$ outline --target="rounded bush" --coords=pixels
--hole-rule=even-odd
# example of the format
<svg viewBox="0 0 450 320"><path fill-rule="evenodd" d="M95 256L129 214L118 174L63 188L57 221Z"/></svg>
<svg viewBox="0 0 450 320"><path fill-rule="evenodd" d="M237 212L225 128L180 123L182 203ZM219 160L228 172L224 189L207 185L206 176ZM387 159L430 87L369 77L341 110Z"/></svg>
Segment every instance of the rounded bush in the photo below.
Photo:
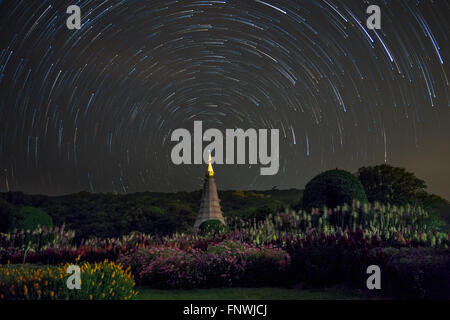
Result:
<svg viewBox="0 0 450 320"><path fill-rule="evenodd" d="M44 211L40 209L32 207L24 207L14 212L14 227L18 229L31 230L36 229L38 225L47 227L48 228L53 227L53 222L51 217Z"/></svg>
<svg viewBox="0 0 450 320"><path fill-rule="evenodd" d="M309 211L313 208L321 208L325 205L330 208L334 208L345 203L351 204L353 200L358 200L362 202L367 202L367 197L363 186L356 176L344 170L333 169L322 173L313 178L306 186L303 195L303 209Z"/></svg>
<svg viewBox="0 0 450 320"><path fill-rule="evenodd" d="M225 231L226 229L225 225L219 220L207 220L202 223L199 228L201 233L203 234L216 233L220 233Z"/></svg>

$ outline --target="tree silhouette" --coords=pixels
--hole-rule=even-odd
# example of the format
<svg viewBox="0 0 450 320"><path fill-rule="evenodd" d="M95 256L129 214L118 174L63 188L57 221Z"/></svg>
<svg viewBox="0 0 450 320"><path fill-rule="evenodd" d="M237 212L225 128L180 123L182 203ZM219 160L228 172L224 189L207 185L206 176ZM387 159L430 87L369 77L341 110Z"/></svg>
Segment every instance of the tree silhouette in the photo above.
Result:
<svg viewBox="0 0 450 320"><path fill-rule="evenodd" d="M413 204L413 205L418 203L419 199L418 195L424 192L426 185L424 181L418 178L412 173L403 168L391 166L387 164L383 164L372 167L363 167L358 170L358 176L365 189L369 201L372 202L377 201L383 203L388 203L400 205L408 203Z"/></svg>

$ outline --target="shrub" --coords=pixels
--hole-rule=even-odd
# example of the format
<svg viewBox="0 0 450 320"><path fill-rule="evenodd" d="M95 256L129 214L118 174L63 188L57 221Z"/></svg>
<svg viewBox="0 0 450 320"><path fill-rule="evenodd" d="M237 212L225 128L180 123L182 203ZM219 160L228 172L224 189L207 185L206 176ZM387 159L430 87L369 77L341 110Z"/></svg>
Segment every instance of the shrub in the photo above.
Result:
<svg viewBox="0 0 450 320"><path fill-rule="evenodd" d="M44 226L48 228L53 227L53 222L51 217L44 211L40 209L32 207L24 207L17 210L14 214L14 227L18 229L30 230L34 230L39 226Z"/></svg>
<svg viewBox="0 0 450 320"><path fill-rule="evenodd" d="M177 248L169 248L164 252L168 255L163 254L148 262L139 276L142 283L157 288L201 288L230 286L236 283L239 279L243 272L243 260L236 255L207 253L195 249L190 252L183 251Z"/></svg>
<svg viewBox="0 0 450 320"><path fill-rule="evenodd" d="M136 248L132 250L122 254L118 256L117 262L126 266L130 268L132 274L137 275L141 273L143 269L151 260L155 258L155 252L150 250L147 248Z"/></svg>
<svg viewBox="0 0 450 320"><path fill-rule="evenodd" d="M299 239L290 242L286 250L291 256L292 281L297 282L301 282L303 285L315 287L326 286L331 286L345 283L353 285L358 288L365 288L366 270L367 266L375 264L381 267L385 264L386 256L382 251L381 244L375 237L371 239L366 238L360 229L355 232L349 232L345 234L323 235L313 241L311 238Z"/></svg>
<svg viewBox="0 0 450 320"><path fill-rule="evenodd" d="M12 206L7 202L2 199L0 199L0 232L6 232L10 229L12 225L13 219L12 210L13 212Z"/></svg>
<svg viewBox="0 0 450 320"><path fill-rule="evenodd" d="M285 284L291 280L287 273L290 262L290 256L284 250L276 249L269 247L261 247L263 248L258 248L249 252L246 258L246 267L241 283L245 286L255 287L270 286L277 286Z"/></svg>
<svg viewBox="0 0 450 320"><path fill-rule="evenodd" d="M118 258L120 254L126 251L126 248L122 246L115 246L109 245L105 247L97 247L90 245L82 245L79 247L47 247L38 251L16 248L0 248L0 263L7 263L8 261L12 263L34 263L56 265L67 262L75 262L77 258L81 261L91 262L93 263L102 261L106 259L114 261Z"/></svg>
<svg viewBox="0 0 450 320"><path fill-rule="evenodd" d="M133 298L138 294L134 289L135 282L132 275L128 268L124 270L121 264L116 264L107 260L103 261L105 262L91 264L86 262L80 266L82 284L80 290L72 290L69 299L98 300L128 300ZM63 271L67 269L68 263L63 267Z"/></svg>
<svg viewBox="0 0 450 320"><path fill-rule="evenodd" d="M75 235L75 232L66 230L64 224L62 227L47 228L44 226L31 230L18 230L16 229L8 233L0 233L0 248L14 248L27 250L35 252L44 250L50 247L54 248L67 247L71 246ZM1 260L1 254L0 256L0 262Z"/></svg>
<svg viewBox="0 0 450 320"><path fill-rule="evenodd" d="M80 266L81 276L81 290L68 290L66 283L67 279L70 275L66 273L68 264L59 267L47 266L23 265L6 265L0 266L0 299L13 300L66 300L70 299L89 300L107 300L122 299L126 300L134 298L137 294L134 289L134 281L132 276L128 270L124 270L122 266L105 260L104 262L92 265L93 264L85 263Z"/></svg>
<svg viewBox="0 0 450 320"><path fill-rule="evenodd" d="M226 226L219 220L206 220L208 221L204 221L200 226L199 229L202 234L221 233L225 231L226 230Z"/></svg>
<svg viewBox="0 0 450 320"><path fill-rule="evenodd" d="M119 257L119 261L135 270L140 271L137 280L142 284L158 288L195 288L226 287L244 285L250 286L261 285L280 284L281 278L285 276L285 271L290 260L289 255L281 249L266 247L257 248L244 243L232 241L225 242L209 245L206 251L194 248L188 248L184 250L175 247L161 246L142 248Z"/></svg>
<svg viewBox="0 0 450 320"><path fill-rule="evenodd" d="M424 248L373 248L360 242L356 248L348 247L342 240L330 245L325 244L319 245L315 244L299 243L288 250L292 257L291 271L292 281L301 283L306 286L313 287L325 287L343 284L359 290L366 287L367 276L366 272L368 265L378 265L382 273L381 279L382 283L380 293L386 297L417 299L450 299L450 254L448 249Z"/></svg>
<svg viewBox="0 0 450 320"><path fill-rule="evenodd" d="M319 208L326 206L330 208L334 208L345 203L351 203L354 201L367 202L367 198L362 184L357 178L347 171L335 169L324 172L313 178L306 186L303 195L303 206L304 210L309 211L313 208Z"/></svg>
<svg viewBox="0 0 450 320"><path fill-rule="evenodd" d="M400 249L389 249L388 254L389 258L384 269L382 280L382 288L384 288L386 294L397 297L411 299L450 299L450 254L449 250L422 248L402 248Z"/></svg>

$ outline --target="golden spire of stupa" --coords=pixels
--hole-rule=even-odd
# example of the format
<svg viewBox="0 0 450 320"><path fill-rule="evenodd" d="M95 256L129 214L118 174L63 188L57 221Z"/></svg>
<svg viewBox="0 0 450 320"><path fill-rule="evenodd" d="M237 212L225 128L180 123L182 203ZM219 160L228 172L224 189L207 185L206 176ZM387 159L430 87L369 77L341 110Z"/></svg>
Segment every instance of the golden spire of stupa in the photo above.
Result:
<svg viewBox="0 0 450 320"><path fill-rule="evenodd" d="M211 177L214 176L214 170L213 170L211 162L212 162L211 157L211 153L209 150L209 154L208 165L207 176Z"/></svg>

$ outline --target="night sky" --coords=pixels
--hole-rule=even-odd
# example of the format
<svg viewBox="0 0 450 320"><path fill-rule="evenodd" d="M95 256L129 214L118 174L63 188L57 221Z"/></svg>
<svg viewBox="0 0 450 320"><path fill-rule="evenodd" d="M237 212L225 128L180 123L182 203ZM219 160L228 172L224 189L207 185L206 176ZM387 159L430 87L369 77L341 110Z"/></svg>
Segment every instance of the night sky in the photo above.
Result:
<svg viewBox="0 0 450 320"><path fill-rule="evenodd" d="M14 190L28 193L63 194L84 190L94 192L176 191L200 189L207 165L172 165L170 154L175 142L170 141L171 132L179 127L193 131L193 120L203 120L203 128L280 129L280 170L276 176L259 176L260 165L214 165L218 189L239 189L302 188L315 175L328 169L339 168L355 172L359 167L385 163L406 168L427 182L429 191L450 198L450 149L449 30L450 2L445 0L424 1L300 0L296 1L252 0L226 1L86 0L82 1L0 0L0 191ZM82 14L81 30L68 30L66 8L73 4L80 5ZM381 30L368 30L366 9L371 3L381 6Z"/></svg>

